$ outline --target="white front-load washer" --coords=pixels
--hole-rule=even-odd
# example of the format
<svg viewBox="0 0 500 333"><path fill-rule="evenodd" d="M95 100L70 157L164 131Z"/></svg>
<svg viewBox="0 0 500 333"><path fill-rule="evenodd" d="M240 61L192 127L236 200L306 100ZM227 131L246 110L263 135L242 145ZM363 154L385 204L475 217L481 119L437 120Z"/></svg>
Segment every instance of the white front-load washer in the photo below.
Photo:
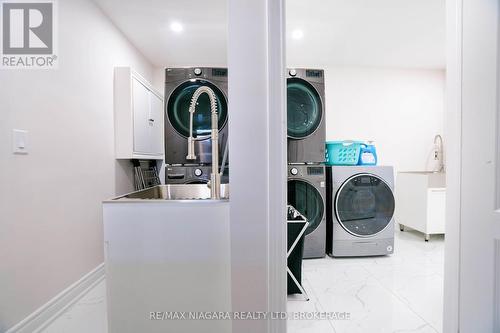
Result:
<svg viewBox="0 0 500 333"><path fill-rule="evenodd" d="M394 172L392 166L333 166L328 168L328 210L327 251L330 256L339 257L375 256L392 254L394 250L394 221L393 217L395 208L394 189Z"/></svg>

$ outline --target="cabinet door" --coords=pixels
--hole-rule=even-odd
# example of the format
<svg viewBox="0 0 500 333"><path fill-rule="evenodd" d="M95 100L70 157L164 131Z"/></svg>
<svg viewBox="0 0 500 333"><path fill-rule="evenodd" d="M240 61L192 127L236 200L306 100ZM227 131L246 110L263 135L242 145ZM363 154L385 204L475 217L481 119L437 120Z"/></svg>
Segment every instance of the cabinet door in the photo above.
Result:
<svg viewBox="0 0 500 333"><path fill-rule="evenodd" d="M134 152L139 153L150 153L151 146L150 143L150 127L149 123L150 97L149 98L150 92L144 85L134 78L133 78L132 82L133 116L133 124Z"/></svg>
<svg viewBox="0 0 500 333"><path fill-rule="evenodd" d="M441 189L429 189L428 194L427 221L427 229L426 233L433 234L445 234L445 227L446 213L445 209L446 205L446 191Z"/></svg>
<svg viewBox="0 0 500 333"><path fill-rule="evenodd" d="M153 93L150 93L150 105L151 105L149 122L150 128L151 153L160 155L163 154L164 149L163 114L163 101Z"/></svg>

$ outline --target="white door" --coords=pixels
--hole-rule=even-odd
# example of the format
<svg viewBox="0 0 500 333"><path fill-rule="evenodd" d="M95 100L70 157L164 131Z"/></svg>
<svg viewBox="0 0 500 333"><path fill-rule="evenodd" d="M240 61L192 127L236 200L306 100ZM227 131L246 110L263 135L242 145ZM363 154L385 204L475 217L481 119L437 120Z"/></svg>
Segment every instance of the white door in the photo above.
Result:
<svg viewBox="0 0 500 333"><path fill-rule="evenodd" d="M133 116L134 149L134 152L139 153L149 153L151 149L150 142L150 127L149 123L150 107L150 96L149 98L150 91L140 82L136 79L134 77L132 81Z"/></svg>
<svg viewBox="0 0 500 333"><path fill-rule="evenodd" d="M498 125L498 102L500 96L498 92L498 0L462 0L462 13L461 92L461 173L460 223L459 298L458 321L460 333L479 333L500 332L498 319L500 300L500 168L499 162L500 140ZM457 221L447 221L447 223L457 223Z"/></svg>
<svg viewBox="0 0 500 333"><path fill-rule="evenodd" d="M164 149L163 120L163 100L151 92L150 95L150 105L151 105L149 122L150 128L151 153L160 155L163 154Z"/></svg>

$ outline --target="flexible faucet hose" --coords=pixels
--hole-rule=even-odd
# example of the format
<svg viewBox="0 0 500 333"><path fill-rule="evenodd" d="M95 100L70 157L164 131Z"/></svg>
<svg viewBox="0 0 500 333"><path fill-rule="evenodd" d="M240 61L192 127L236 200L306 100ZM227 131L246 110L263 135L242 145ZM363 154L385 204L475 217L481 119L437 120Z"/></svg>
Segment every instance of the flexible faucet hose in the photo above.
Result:
<svg viewBox="0 0 500 333"><path fill-rule="evenodd" d="M189 106L189 111L191 114L195 112L195 109L196 103L199 98L201 94L206 93L208 94L210 101L211 113L216 113L217 111L217 100L214 91L210 88L206 86L200 86L194 93L191 99L190 108Z"/></svg>
<svg viewBox="0 0 500 333"><path fill-rule="evenodd" d="M211 112L211 132L212 154L212 170L210 183L211 195L211 199L220 199L220 176L219 172L218 135L218 125L217 100L214 91L210 88L206 86L200 86L194 93L192 97L189 109L190 115L190 134L188 140L188 152L187 159L197 159L194 150L193 125L193 119L196 108L196 103L201 94L205 93L209 96Z"/></svg>

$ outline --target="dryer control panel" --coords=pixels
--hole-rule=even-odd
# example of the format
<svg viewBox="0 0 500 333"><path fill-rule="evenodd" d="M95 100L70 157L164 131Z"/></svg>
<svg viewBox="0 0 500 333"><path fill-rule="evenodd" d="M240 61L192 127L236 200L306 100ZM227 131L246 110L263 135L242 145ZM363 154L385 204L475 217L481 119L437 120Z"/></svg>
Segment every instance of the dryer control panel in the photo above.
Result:
<svg viewBox="0 0 500 333"><path fill-rule="evenodd" d="M325 167L322 165L313 165L301 164L303 165L297 164L290 164L288 167L288 175L294 177L311 177L315 179L320 178L324 178L325 176Z"/></svg>
<svg viewBox="0 0 500 333"><path fill-rule="evenodd" d="M324 175L324 167L322 166L317 166L313 167L307 167L307 175Z"/></svg>

